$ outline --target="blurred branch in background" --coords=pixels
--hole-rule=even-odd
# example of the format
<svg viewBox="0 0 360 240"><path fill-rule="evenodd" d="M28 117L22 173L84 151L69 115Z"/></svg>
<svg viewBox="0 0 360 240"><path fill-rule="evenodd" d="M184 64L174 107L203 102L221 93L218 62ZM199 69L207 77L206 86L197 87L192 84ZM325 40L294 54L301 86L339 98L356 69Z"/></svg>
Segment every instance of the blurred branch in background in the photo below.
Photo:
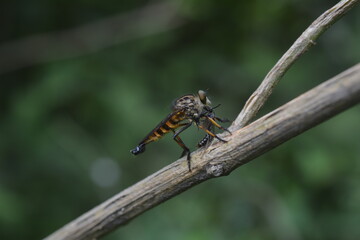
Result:
<svg viewBox="0 0 360 240"><path fill-rule="evenodd" d="M123 191L76 219L45 239L52 240L59 239L95 239L108 233L118 227L127 223L132 219L151 208L188 189L206 180L216 177L227 175L235 169L294 137L360 102L360 63L333 78L327 81L247 126L233 132L231 136L226 137L227 143L214 142L209 148L196 151L192 154L193 170L189 172L185 158L180 159Z"/></svg>
<svg viewBox="0 0 360 240"><path fill-rule="evenodd" d="M358 3L358 0L343 0L325 12L310 25L301 35L268 73L263 81L260 85L247 101L244 107L230 129L239 129L249 123L255 116L271 94L273 89L282 77L295 61L313 45L314 45L317 38L326 30L339 19Z"/></svg>
<svg viewBox="0 0 360 240"><path fill-rule="evenodd" d="M185 21L177 13L176 6L168 3L160 3L149 5L143 8L108 18L92 23L66 30L55 32L34 35L18 40L0 44L0 74L43 63L58 60L79 56L100 50L122 42L170 30L183 25Z"/></svg>

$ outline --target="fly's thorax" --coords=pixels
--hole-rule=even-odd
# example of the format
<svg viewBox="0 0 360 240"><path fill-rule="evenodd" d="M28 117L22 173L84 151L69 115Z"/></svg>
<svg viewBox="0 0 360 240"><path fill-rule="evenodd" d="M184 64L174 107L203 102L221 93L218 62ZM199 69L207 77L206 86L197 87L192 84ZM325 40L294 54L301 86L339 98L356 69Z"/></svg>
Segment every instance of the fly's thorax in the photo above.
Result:
<svg viewBox="0 0 360 240"><path fill-rule="evenodd" d="M185 114L186 118L194 118L198 117L198 116L202 110L202 106L200 101L197 98L197 97L191 94L180 97L173 102L173 109L174 111L178 111L180 110Z"/></svg>
<svg viewBox="0 0 360 240"><path fill-rule="evenodd" d="M198 119L203 111L205 106L210 106L211 102L205 95L205 99L200 97L200 95L189 94L181 97L175 100L173 104L173 110L176 111L180 110L184 112L186 118L197 119Z"/></svg>

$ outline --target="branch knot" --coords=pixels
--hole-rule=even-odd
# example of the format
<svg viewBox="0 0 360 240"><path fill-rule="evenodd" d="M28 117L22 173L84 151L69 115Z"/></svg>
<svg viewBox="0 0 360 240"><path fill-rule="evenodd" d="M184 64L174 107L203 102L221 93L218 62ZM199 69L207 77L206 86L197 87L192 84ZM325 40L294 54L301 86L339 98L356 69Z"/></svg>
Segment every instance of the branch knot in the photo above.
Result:
<svg viewBox="0 0 360 240"><path fill-rule="evenodd" d="M212 175L210 176L217 177L222 176L224 172L224 168L223 163L218 163L214 164L210 164L206 166L206 170L207 174Z"/></svg>

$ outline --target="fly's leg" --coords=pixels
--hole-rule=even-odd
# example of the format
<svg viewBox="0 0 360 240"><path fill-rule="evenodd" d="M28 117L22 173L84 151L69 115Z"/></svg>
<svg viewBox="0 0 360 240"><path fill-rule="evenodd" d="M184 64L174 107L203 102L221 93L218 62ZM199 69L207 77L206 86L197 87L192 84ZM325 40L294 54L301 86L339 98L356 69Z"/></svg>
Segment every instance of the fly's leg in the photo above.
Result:
<svg viewBox="0 0 360 240"><path fill-rule="evenodd" d="M183 127L174 133L173 138L178 144L179 146L183 148L183 153L182 151L181 157L187 155L187 161L189 170L191 173L191 164L190 159L191 161L190 152L190 151L188 147L186 146L178 135L182 132L188 128L192 125L192 122L190 122L186 124L185 123L184 127Z"/></svg>
<svg viewBox="0 0 360 240"><path fill-rule="evenodd" d="M190 160L191 160L189 147L188 149L187 147L183 142L179 136L177 136L173 139L179 144L177 145L181 146L184 150L181 155L182 158L183 156L187 155L187 161L189 172L191 172L191 164Z"/></svg>
<svg viewBox="0 0 360 240"><path fill-rule="evenodd" d="M225 131L226 131L231 134L231 133L227 128L223 127L217 123L214 119L216 119L220 121L219 118L216 117L212 118L208 116L205 117L214 125L220 129L224 130ZM222 118L221 121L223 121Z"/></svg>
<svg viewBox="0 0 360 240"><path fill-rule="evenodd" d="M223 142L226 143L227 141L222 139L215 134L210 131L202 126L203 125L198 125L199 128L203 130L208 134L213 137L217 138L218 140Z"/></svg>
<svg viewBox="0 0 360 240"><path fill-rule="evenodd" d="M214 119L220 122L230 122L230 120L225 118L214 117Z"/></svg>

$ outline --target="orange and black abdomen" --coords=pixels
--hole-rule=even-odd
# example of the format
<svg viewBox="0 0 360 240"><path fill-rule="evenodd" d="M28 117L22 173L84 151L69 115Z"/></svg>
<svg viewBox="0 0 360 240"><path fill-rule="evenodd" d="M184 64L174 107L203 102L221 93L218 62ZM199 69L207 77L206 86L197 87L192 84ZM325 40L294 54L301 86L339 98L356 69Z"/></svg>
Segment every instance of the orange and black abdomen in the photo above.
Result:
<svg viewBox="0 0 360 240"><path fill-rule="evenodd" d="M131 150L131 154L132 152L135 156L136 155L145 151L145 145L151 142L153 142L159 140L162 136L171 131L181 126L180 122L185 119L185 114L181 111L173 113L170 114L162 121L144 138L135 149Z"/></svg>
<svg viewBox="0 0 360 240"><path fill-rule="evenodd" d="M179 123L185 118L184 114L181 112L176 112L178 113L173 113L169 115L160 123L145 137L141 143L145 143L146 144L155 141L159 140L162 136L171 131L179 127Z"/></svg>

